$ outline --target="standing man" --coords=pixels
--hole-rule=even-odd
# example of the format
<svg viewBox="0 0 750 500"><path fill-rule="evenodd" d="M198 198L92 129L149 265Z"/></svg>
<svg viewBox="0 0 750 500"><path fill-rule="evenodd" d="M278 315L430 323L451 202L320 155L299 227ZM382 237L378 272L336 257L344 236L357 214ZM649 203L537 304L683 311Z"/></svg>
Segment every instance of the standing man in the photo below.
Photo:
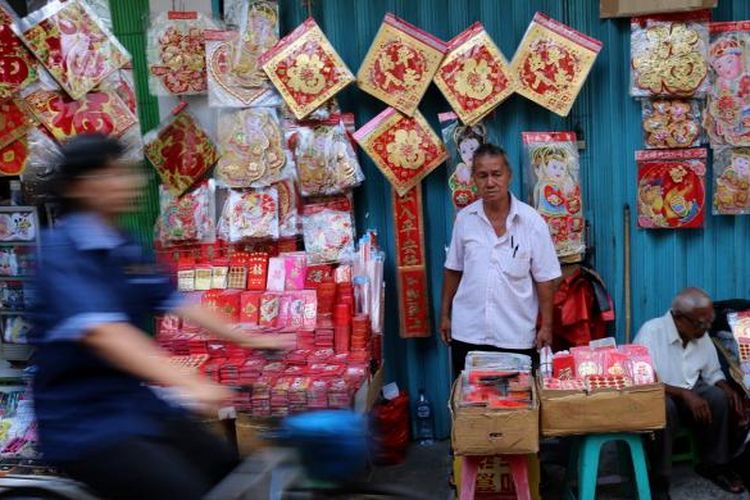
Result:
<svg viewBox="0 0 750 500"><path fill-rule="evenodd" d="M557 280L562 274L548 227L540 215L530 206L518 200L509 190L512 174L505 152L495 145L485 144L476 149L471 173L480 198L457 214L444 271L441 328L443 340L451 345L454 379L463 370L466 353L475 350L518 353L534 356L536 349L552 343L553 299ZM541 312L541 328L536 329Z"/></svg>
<svg viewBox="0 0 750 500"><path fill-rule="evenodd" d="M740 493L744 489L741 481L728 465L734 451L730 442L730 411L741 411L742 401L738 394L725 380L714 344L706 333L714 321L714 310L712 301L706 292L696 288L687 288L679 293L673 300L671 309L665 315L646 322L641 328L634 342L648 347L657 375L665 385L666 399L666 429L656 433L656 440L652 454L652 478L654 498L668 498L673 438L681 424L695 429L694 435L699 445L701 463L696 471L730 493Z"/></svg>

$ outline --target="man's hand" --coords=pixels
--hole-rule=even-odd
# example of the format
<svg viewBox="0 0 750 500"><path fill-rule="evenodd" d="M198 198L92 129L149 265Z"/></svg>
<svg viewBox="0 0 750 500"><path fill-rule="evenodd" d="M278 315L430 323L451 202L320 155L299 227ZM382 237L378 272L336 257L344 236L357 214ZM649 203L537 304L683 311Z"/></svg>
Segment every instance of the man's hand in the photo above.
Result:
<svg viewBox="0 0 750 500"><path fill-rule="evenodd" d="M187 404L196 412L208 417L216 417L219 410L230 402L232 397L232 392L225 387L206 380L198 380L198 381L183 388L180 391L187 400Z"/></svg>
<svg viewBox="0 0 750 500"><path fill-rule="evenodd" d="M744 410L743 405L742 397L738 393L730 384L725 381L721 381L716 384L717 388L718 387L725 393L729 402L730 406L735 413L740 416L742 415Z"/></svg>
<svg viewBox="0 0 750 500"><path fill-rule="evenodd" d="M688 407L692 414L696 423L703 424L710 424L712 419L710 408L706 400L690 390L685 390L682 394L683 403Z"/></svg>
<svg viewBox="0 0 750 500"><path fill-rule="evenodd" d="M443 316L441 320L440 328L442 340L449 346L451 342L451 319L447 316Z"/></svg>
<svg viewBox="0 0 750 500"><path fill-rule="evenodd" d="M551 327L547 326L542 326L538 331L536 336L535 345L536 349L539 350L546 346L552 346L552 331Z"/></svg>

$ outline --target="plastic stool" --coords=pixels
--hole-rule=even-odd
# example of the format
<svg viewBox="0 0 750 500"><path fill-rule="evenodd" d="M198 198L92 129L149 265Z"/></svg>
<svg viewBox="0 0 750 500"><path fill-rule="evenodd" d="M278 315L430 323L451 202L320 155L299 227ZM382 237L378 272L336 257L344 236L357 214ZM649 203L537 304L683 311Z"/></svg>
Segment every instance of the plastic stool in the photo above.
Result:
<svg viewBox="0 0 750 500"><path fill-rule="evenodd" d="M632 433L613 433L609 434L592 434L580 437L572 449L565 479L565 488L569 497L573 495L570 486L574 471L577 471L578 483L578 500L595 500L600 450L603 444L612 441L623 441L627 444L630 451L638 494L639 500L650 500L651 498L645 455L640 435Z"/></svg>
<svg viewBox="0 0 750 500"><path fill-rule="evenodd" d="M503 458L509 463L515 486L517 500L531 500L531 493L528 478L528 457L525 455L503 455ZM481 456L464 456L462 460L459 500L473 500L475 496L476 476L477 478L479 464L482 458Z"/></svg>
<svg viewBox="0 0 750 500"><path fill-rule="evenodd" d="M673 451L671 458L672 464L686 462L690 462L693 467L697 465L699 461L694 435L690 429L686 427L680 427L677 431L673 440ZM686 451L680 452L674 451L678 447L678 443L684 443L683 447Z"/></svg>

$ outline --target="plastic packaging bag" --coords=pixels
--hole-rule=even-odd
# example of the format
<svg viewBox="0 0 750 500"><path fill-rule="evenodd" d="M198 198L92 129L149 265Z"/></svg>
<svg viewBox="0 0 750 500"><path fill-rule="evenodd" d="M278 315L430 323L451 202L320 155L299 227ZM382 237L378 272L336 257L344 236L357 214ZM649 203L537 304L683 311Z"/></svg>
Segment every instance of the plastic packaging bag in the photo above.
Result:
<svg viewBox="0 0 750 500"><path fill-rule="evenodd" d="M700 102L696 100L678 99L653 98L642 100L642 112L644 136L644 143L647 149L665 149L698 147L701 141L701 127Z"/></svg>
<svg viewBox="0 0 750 500"><path fill-rule="evenodd" d="M279 239L278 194L274 187L257 190L230 190L224 206L219 224L219 235L222 239L231 243L236 243L251 239Z"/></svg>
<svg viewBox="0 0 750 500"><path fill-rule="evenodd" d="M42 129L34 127L27 134L28 157L25 169L21 175L22 186L25 203L32 205L37 205L49 200L49 183L52 179L56 171L56 167L62 159L62 154L57 144Z"/></svg>
<svg viewBox="0 0 750 500"><path fill-rule="evenodd" d="M153 19L147 34L147 56L149 76L149 89L153 95L184 95L205 94L207 90L206 60L204 38L204 31L218 28L213 21L202 13L191 11L168 11L160 14Z"/></svg>
<svg viewBox="0 0 750 500"><path fill-rule="evenodd" d="M213 180L209 180L198 185L195 189L180 196L176 197L162 186L159 187L160 201L160 214L157 222L159 241L166 246L197 242L210 243L215 240L215 189Z"/></svg>
<svg viewBox="0 0 750 500"><path fill-rule="evenodd" d="M348 114L341 117L335 117L323 124L298 127L292 134L299 182L302 196L322 196L339 194L360 184L365 179L344 123L353 123L353 115Z"/></svg>
<svg viewBox="0 0 750 500"><path fill-rule="evenodd" d="M708 23L710 19L709 10L693 12L636 17L631 18L631 96L675 96L679 97L692 96L699 97L704 96L709 86L708 77Z"/></svg>
<svg viewBox="0 0 750 500"><path fill-rule="evenodd" d="M220 115L218 127L219 142L222 153L215 171L216 178L221 183L230 187L266 187L289 176L290 155L275 110L268 108L250 108L248 109L223 111Z"/></svg>
<svg viewBox="0 0 750 500"><path fill-rule="evenodd" d="M713 215L740 215L750 213L750 148L733 148L724 146L713 150Z"/></svg>
<svg viewBox="0 0 750 500"><path fill-rule="evenodd" d="M109 75L129 62L130 55L114 36L107 30L91 9L79 0L71 0L66 2L54 1L23 19L14 26L14 30L22 38L31 51L68 94L74 99L79 99L99 84Z"/></svg>
<svg viewBox="0 0 750 500"><path fill-rule="evenodd" d="M305 205L302 218L305 249L308 255L308 263L313 264L339 261L354 250L354 228L351 210L351 205L325 203Z"/></svg>
<svg viewBox="0 0 750 500"><path fill-rule="evenodd" d="M272 185L278 191L279 217L279 235L281 238L294 237L301 233L300 221L298 203L298 195L295 184L292 180L285 180Z"/></svg>
<svg viewBox="0 0 750 500"><path fill-rule="evenodd" d="M716 147L724 145L739 146L750 146L750 62L750 25L747 21L733 22L709 23L710 35L709 59L710 67L710 85L708 90L703 123L712 146Z"/></svg>
<svg viewBox="0 0 750 500"><path fill-rule="evenodd" d="M585 229L579 173L580 167L575 132L523 132L522 136L527 158L527 191L534 207L546 221L553 239L558 258L581 256L585 251Z"/></svg>

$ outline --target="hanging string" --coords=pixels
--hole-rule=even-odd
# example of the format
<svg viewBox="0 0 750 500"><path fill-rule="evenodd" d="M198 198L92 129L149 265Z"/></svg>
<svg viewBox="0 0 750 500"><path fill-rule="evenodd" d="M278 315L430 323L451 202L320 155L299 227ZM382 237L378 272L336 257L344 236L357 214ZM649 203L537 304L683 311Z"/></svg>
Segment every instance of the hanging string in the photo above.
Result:
<svg viewBox="0 0 750 500"><path fill-rule="evenodd" d="M305 0L307 9L308 17L313 17L312 10L312 0Z"/></svg>

